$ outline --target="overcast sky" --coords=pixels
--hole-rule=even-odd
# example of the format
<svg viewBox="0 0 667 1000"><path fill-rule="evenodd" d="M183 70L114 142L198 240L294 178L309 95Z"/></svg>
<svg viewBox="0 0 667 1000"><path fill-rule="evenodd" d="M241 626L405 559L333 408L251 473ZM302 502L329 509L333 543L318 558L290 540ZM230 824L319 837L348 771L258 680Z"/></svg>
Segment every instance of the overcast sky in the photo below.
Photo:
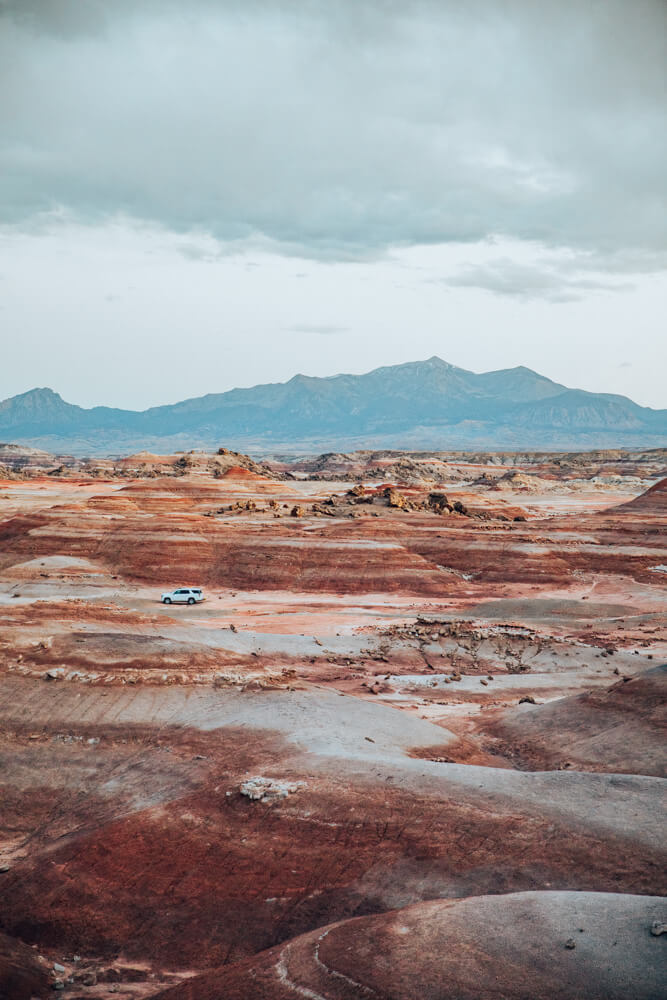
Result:
<svg viewBox="0 0 667 1000"><path fill-rule="evenodd" d="M182 0L0 0L0 398L47 384L73 403L143 407L242 385L285 380L297 372L324 376L437 355L475 372L524 364L570 386L628 394L642 404L667 407L667 3L660 0Z"/></svg>

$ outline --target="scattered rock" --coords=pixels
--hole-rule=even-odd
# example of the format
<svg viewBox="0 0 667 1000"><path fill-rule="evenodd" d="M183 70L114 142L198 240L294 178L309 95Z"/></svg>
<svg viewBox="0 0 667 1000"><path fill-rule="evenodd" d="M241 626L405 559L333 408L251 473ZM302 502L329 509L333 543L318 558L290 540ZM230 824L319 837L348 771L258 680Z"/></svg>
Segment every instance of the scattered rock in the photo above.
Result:
<svg viewBox="0 0 667 1000"><path fill-rule="evenodd" d="M283 799L296 792L301 788L306 786L306 782L286 782L266 777L254 777L241 784L240 789L241 794L247 797L252 801L269 802Z"/></svg>
<svg viewBox="0 0 667 1000"><path fill-rule="evenodd" d="M52 668L46 671L42 677L46 680L56 680L63 677L65 671L63 667L58 667L56 668Z"/></svg>
<svg viewBox="0 0 667 1000"><path fill-rule="evenodd" d="M400 509L406 509L408 505L407 497L396 490L388 486L384 491L384 496L386 497L389 507Z"/></svg>
<svg viewBox="0 0 667 1000"><path fill-rule="evenodd" d="M312 503L311 508L312 512L317 515L322 515L334 517L336 516L336 511L331 508L331 507L324 504L316 503Z"/></svg>
<svg viewBox="0 0 667 1000"><path fill-rule="evenodd" d="M571 938L566 941L564 945L565 949L571 950L576 948L576 946L575 941Z"/></svg>
<svg viewBox="0 0 667 1000"><path fill-rule="evenodd" d="M428 505L430 509L439 514L449 514L453 508L445 494L436 492L428 494Z"/></svg>
<svg viewBox="0 0 667 1000"><path fill-rule="evenodd" d="M656 937L661 935L667 933L667 922L663 922L658 920L654 920L652 924L650 930L651 935L656 936Z"/></svg>
<svg viewBox="0 0 667 1000"><path fill-rule="evenodd" d="M522 704L526 703L534 705L537 704L534 698L529 695L527 695L520 698L518 704Z"/></svg>

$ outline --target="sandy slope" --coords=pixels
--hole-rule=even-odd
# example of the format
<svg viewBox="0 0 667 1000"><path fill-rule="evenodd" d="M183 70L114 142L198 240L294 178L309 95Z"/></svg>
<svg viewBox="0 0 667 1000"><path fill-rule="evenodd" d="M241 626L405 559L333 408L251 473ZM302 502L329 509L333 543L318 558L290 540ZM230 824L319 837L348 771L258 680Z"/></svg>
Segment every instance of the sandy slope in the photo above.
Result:
<svg viewBox="0 0 667 1000"><path fill-rule="evenodd" d="M286 1000L302 996L311 1000L357 1000L362 997L390 1000L575 1000L661 1000L664 996L665 938L651 935L652 922L666 920L667 908L663 899L648 896L563 892L535 892L424 903L381 915L349 921L308 934L228 971L217 970L160 995L160 1000Z"/></svg>

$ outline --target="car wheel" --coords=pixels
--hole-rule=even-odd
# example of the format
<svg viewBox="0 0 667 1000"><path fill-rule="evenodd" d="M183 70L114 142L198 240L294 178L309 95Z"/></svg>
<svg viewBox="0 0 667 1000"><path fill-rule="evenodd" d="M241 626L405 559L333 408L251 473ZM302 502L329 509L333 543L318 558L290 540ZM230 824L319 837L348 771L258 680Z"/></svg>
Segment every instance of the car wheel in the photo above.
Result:
<svg viewBox="0 0 667 1000"><path fill-rule="evenodd" d="M188 605L192 605L195 603L195 599L193 597L189 597L187 601Z"/></svg>
<svg viewBox="0 0 667 1000"><path fill-rule="evenodd" d="M163 603L166 605L168 605L172 603L170 597L169 599L168 597L163 599Z"/></svg>

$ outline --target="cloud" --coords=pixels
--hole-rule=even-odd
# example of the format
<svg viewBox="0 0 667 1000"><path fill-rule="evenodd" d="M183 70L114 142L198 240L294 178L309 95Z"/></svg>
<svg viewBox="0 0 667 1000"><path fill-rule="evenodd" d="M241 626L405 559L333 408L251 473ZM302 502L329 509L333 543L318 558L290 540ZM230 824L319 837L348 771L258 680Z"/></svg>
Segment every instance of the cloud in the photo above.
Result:
<svg viewBox="0 0 667 1000"><path fill-rule="evenodd" d="M292 333L315 334L325 336L329 336L342 334L348 332L349 327L326 324L320 324L315 323L311 324L297 324L287 328Z"/></svg>
<svg viewBox="0 0 667 1000"><path fill-rule="evenodd" d="M39 214L60 210L79 220L95 224L119 214L185 234L195 230L232 247L267 246L281 253L327 260L373 258L396 246L481 240L494 234L611 257L622 251L653 254L666 251L667 123L665 119L667 7L662 0L611 0L583 4L576 0L469 0L338 0L243 0L0 0L0 220L27 228ZM510 289L522 277L503 268L486 278ZM555 280L532 275L532 287L547 295ZM560 284L564 296L586 289L573 278Z"/></svg>
<svg viewBox="0 0 667 1000"><path fill-rule="evenodd" d="M445 283L451 286L483 289L498 295L526 299L542 299L555 303L564 303L578 300L590 291L618 292L631 290L634 286L627 282L588 277L572 273L572 265L568 263L522 263L504 256L484 264L467 265L452 277L445 279Z"/></svg>
<svg viewBox="0 0 667 1000"><path fill-rule="evenodd" d="M189 260L198 262L201 261L211 262L217 259L218 254L205 247L192 243L181 243L177 248L179 253L184 257Z"/></svg>
<svg viewBox="0 0 667 1000"><path fill-rule="evenodd" d="M39 34L43 34L66 39L98 34L104 30L106 23L105 4L99 0L86 0L85 4L76 0L0 0L0 15L13 20L26 30Z"/></svg>

